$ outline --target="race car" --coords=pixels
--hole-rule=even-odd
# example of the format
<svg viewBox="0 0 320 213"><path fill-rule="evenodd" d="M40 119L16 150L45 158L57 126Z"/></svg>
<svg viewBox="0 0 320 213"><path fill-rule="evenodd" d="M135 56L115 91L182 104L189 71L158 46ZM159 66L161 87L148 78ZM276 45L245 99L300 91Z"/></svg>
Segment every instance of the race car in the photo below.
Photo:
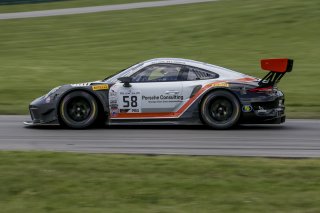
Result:
<svg viewBox="0 0 320 213"><path fill-rule="evenodd" d="M239 124L279 124L285 121L284 93L277 89L277 84L284 75L292 70L293 60L284 58L278 59L267 59L261 60L261 68L270 72L265 77L261 79L243 74L229 69L198 61L176 58L157 58L135 64L114 75L98 81L58 86L46 94L31 102L29 109L32 121L25 122L26 125L62 125L66 127L77 129L89 128L97 124L112 125L134 125L138 124L145 125L153 124L158 125L164 124L179 125L206 125L214 129L227 129Z"/></svg>

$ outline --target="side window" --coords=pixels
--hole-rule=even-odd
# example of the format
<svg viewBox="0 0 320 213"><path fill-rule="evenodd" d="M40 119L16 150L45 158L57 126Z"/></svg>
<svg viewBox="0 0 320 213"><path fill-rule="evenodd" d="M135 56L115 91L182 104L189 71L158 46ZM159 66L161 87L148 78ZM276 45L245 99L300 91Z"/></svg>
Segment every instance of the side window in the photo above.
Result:
<svg viewBox="0 0 320 213"><path fill-rule="evenodd" d="M181 67L180 65L170 64L155 64L144 68L131 76L133 80L131 81L136 82L163 82L174 81L178 81L179 78L178 78Z"/></svg>
<svg viewBox="0 0 320 213"><path fill-rule="evenodd" d="M189 70L187 78L188 82L189 81L199 80L200 79L195 73L192 69L190 70Z"/></svg>
<svg viewBox="0 0 320 213"><path fill-rule="evenodd" d="M189 67L189 71L187 79L188 81L197 80L214 79L219 77L220 76L216 73L209 71L194 67Z"/></svg>

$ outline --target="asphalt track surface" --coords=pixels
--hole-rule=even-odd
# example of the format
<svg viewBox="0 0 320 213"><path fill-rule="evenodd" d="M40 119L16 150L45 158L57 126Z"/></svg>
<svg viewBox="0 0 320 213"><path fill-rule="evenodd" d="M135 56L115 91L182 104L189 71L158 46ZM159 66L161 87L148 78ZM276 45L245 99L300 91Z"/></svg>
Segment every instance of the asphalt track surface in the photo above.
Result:
<svg viewBox="0 0 320 213"><path fill-rule="evenodd" d="M164 1L141 2L136 3L120 4L114 5L94 6L86 7L72 8L60 9L46 10L38 11L22 12L8 13L4 13L0 14L0 20L10 19L33 18L39 17L56 16L66 15L81 14L101 12L110 11L125 10L143 8L158 7L178 5L187 4L218 1L216 0L166 0Z"/></svg>
<svg viewBox="0 0 320 213"><path fill-rule="evenodd" d="M320 157L320 120L287 120L286 124L278 125L249 125L237 127L236 129L222 131L209 129L203 126L116 126L97 129L79 130L70 130L57 127L29 128L25 127L22 122L30 118L27 116L0 116L0 150L27 150L50 151L100 153L155 154L199 155L245 156L288 157Z"/></svg>

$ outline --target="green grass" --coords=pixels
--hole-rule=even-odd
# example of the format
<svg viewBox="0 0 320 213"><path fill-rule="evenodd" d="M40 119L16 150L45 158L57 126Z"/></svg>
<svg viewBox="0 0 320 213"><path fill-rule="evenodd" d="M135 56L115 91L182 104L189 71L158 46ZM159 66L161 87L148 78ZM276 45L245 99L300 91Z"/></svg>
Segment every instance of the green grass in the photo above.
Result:
<svg viewBox="0 0 320 213"><path fill-rule="evenodd" d="M136 62L156 57L178 57L194 59L220 65L259 77L267 73L260 70L259 59L264 58L287 57L295 59L294 71L286 75L278 86L285 92L287 109L290 117L320 117L320 90L318 89L320 77L320 65L319 61L320 49L319 41L320 5L318 0L301 1L297 0L285 0L281 1L273 0L264 1L248 0L222 0L217 2L167 7L108 12L92 14L0 21L1 32L0 37L0 114L22 114L27 113L27 105L33 99L43 94L55 86L63 84L81 82L101 79Z"/></svg>
<svg viewBox="0 0 320 213"><path fill-rule="evenodd" d="M229 213L239 212L284 213L318 212L320 208L320 185L319 181L320 171L320 161L316 159L293 160L277 159L251 158L201 157L145 156L57 153L39 152L0 152L0 168L1 172L0 203L1 212L11 213L28 212L36 213L53 212L80 213L78 212L103 213L107 212L154 213L220 212Z"/></svg>
<svg viewBox="0 0 320 213"><path fill-rule="evenodd" d="M39 10L59 9L66 8L78 7L95 6L106 5L115 4L132 3L137 2L152 1L150 0L60 0L62 1L50 2L38 3L20 4L4 5L0 5L0 13L19 12L20 12Z"/></svg>

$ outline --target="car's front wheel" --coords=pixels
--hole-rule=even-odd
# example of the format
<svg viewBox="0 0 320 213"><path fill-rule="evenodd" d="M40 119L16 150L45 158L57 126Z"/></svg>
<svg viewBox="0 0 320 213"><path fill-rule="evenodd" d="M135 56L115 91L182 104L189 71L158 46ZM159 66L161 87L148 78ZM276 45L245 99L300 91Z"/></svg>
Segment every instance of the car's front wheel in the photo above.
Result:
<svg viewBox="0 0 320 213"><path fill-rule="evenodd" d="M201 115L204 122L209 126L215 129L227 129L232 127L237 124L240 116L240 105L238 99L231 93L227 91L221 90L216 91L212 92L206 96L202 102L201 107Z"/></svg>
<svg viewBox="0 0 320 213"><path fill-rule="evenodd" d="M94 124L97 118L98 114L98 106L96 101L94 97L88 93L84 91L75 91L66 95L62 100L60 104L59 109L60 118L63 124L64 124L68 127L78 129L88 128Z"/></svg>

